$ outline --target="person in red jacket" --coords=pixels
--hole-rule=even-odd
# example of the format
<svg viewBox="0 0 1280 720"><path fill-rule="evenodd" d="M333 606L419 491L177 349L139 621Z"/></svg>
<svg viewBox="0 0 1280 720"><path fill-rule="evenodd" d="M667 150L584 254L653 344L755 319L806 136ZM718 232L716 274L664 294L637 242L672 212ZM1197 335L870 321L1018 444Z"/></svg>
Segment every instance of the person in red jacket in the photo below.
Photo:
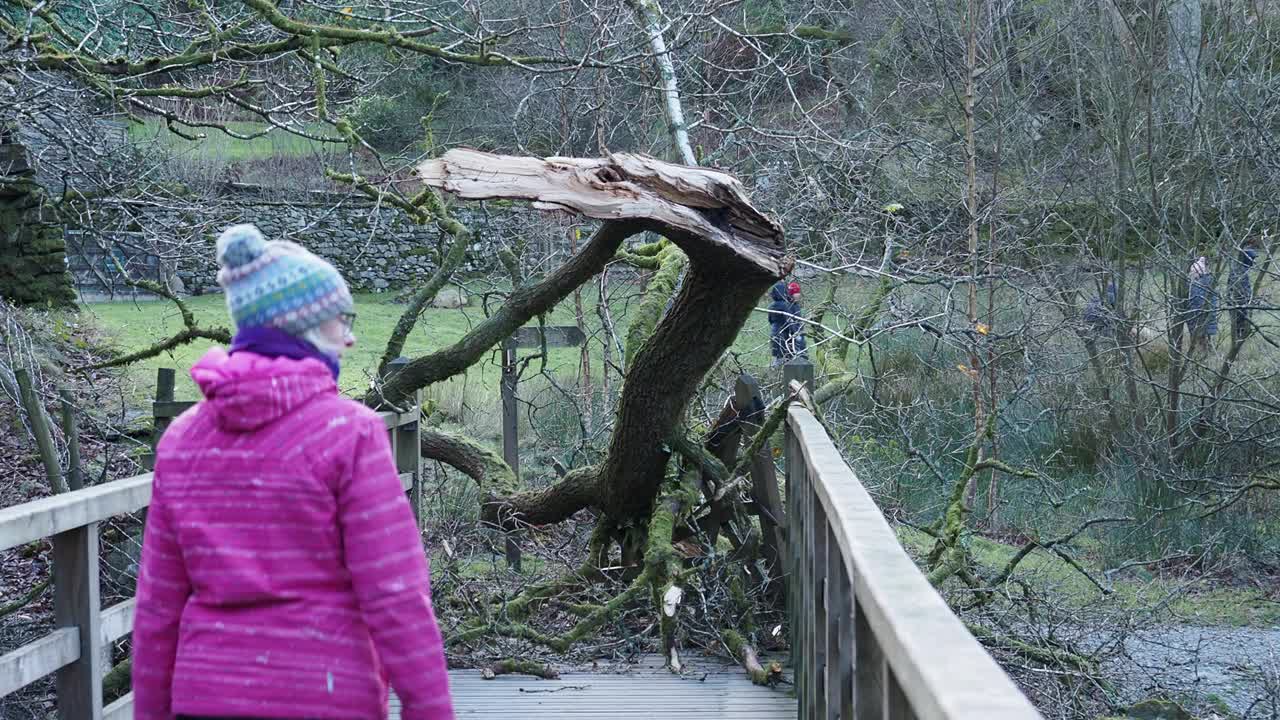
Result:
<svg viewBox="0 0 1280 720"><path fill-rule="evenodd" d="M385 427L375 411L336 394L341 354L354 343L352 298L340 274L328 263L291 242L267 242L252 225L226 230L217 242L218 278L238 330L229 351L211 349L190 371L206 399L174 421L157 447L152 498L144 537L133 638L134 717L140 720L219 718L382 720L388 713L388 679L400 699L405 720L453 719L442 639L432 609L426 553L397 474Z"/></svg>

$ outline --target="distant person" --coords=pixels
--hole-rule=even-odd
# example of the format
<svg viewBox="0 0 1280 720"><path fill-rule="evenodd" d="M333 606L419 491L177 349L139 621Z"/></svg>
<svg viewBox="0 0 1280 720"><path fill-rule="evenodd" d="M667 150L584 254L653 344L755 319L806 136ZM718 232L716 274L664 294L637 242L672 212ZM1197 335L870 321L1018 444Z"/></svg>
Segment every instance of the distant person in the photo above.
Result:
<svg viewBox="0 0 1280 720"><path fill-rule="evenodd" d="M1229 297L1231 302L1231 315L1233 338L1236 343L1241 342L1250 334L1252 327L1250 319L1250 306L1253 301L1251 280L1249 274L1255 263L1259 251L1248 241L1239 251L1229 273L1228 284Z"/></svg>
<svg viewBox="0 0 1280 720"><path fill-rule="evenodd" d="M174 421L157 447L152 498L144 537L133 638L134 717L140 720L196 718L317 719L387 718L388 679L401 700L405 720L453 719L442 641L431 603L427 560L411 510L400 484L383 422L371 409L336 394L341 355L353 346L353 300L338 270L293 242L267 242L253 225L228 227L217 242L218 276L237 332L229 352L212 348L190 371L206 399Z"/></svg>
<svg viewBox="0 0 1280 720"><path fill-rule="evenodd" d="M801 291L799 283L780 281L771 288L771 303L768 308L771 333L772 366L777 367L795 358L805 356L806 346L802 328L800 299Z"/></svg>
<svg viewBox="0 0 1280 720"><path fill-rule="evenodd" d="M1193 263L1188 273L1189 289L1187 308L1189 312L1187 325L1191 338L1191 350L1193 354L1208 351L1211 340L1216 334L1218 329L1218 310L1213 277L1209 272L1206 258L1202 256Z"/></svg>
<svg viewBox="0 0 1280 720"><path fill-rule="evenodd" d="M1109 282L1103 295L1091 299L1086 305L1082 318L1087 328L1095 335L1103 335L1114 330L1116 317L1115 313L1117 302L1117 289L1114 282Z"/></svg>

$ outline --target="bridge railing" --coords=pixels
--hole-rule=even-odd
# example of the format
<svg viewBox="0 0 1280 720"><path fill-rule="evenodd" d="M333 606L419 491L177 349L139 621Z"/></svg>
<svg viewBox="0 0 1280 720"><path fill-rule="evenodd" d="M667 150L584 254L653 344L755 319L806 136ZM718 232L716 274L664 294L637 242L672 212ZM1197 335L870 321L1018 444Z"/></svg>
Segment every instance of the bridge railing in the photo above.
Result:
<svg viewBox="0 0 1280 720"><path fill-rule="evenodd" d="M136 512L150 503L153 475L145 474L0 509L0 552L51 537L55 627L52 632L0 657L0 699L44 677L56 674L56 699L58 716L63 720L127 720L132 717L132 693L104 707L102 693L104 649L132 632L135 601L131 599L106 608L101 607L99 564L99 524L115 516ZM420 405L401 413L379 412L388 430L402 486L410 494L415 516L421 525Z"/></svg>
<svg viewBox="0 0 1280 720"><path fill-rule="evenodd" d="M790 611L799 716L802 720L1037 720L1042 717L983 647L974 639L906 553L875 502L846 463L821 424L807 409L793 404L787 420L787 522L790 545Z"/></svg>

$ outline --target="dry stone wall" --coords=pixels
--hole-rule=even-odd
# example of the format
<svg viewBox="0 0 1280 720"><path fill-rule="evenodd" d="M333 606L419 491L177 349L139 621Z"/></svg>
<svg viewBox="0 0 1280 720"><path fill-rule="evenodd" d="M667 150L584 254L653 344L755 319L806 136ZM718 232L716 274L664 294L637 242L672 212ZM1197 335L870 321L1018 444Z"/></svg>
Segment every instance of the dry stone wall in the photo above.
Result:
<svg viewBox="0 0 1280 720"><path fill-rule="evenodd" d="M239 222L254 222L268 238L292 240L334 263L357 292L376 292L392 290L420 283L435 270L437 251L452 241L434 226L414 225L402 212L359 200L284 202L234 196L178 208L171 203L114 202L102 204L95 212L82 214L94 221L67 227L68 264L82 295L129 295L131 291L121 283L116 264L124 265L131 276L159 280L186 294L217 292L214 246L216 235L227 225ZM554 268L568 254L566 219L515 205L457 209L454 214L475 233L462 269L463 274L485 273L498 269L498 250L523 246L527 263Z"/></svg>

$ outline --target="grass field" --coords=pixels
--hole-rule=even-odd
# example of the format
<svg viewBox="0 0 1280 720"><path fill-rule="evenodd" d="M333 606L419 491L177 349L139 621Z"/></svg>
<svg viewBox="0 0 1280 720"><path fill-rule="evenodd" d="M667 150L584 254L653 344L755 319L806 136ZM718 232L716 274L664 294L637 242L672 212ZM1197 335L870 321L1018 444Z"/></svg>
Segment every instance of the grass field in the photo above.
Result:
<svg viewBox="0 0 1280 720"><path fill-rule="evenodd" d="M128 127L129 137L136 145L157 145L162 149L181 156L228 163L276 157L304 157L326 154L341 146L315 141L275 129L263 136L247 140L238 139L214 128L181 128L185 133L205 135L199 140L188 140L169 131L161 119L149 119L143 124L131 123ZM235 121L224 123L230 130L246 136L261 132L269 127L265 123ZM329 137L335 136L331 128L318 125L307 129L314 135Z"/></svg>
<svg viewBox="0 0 1280 720"><path fill-rule="evenodd" d="M394 302L390 294L358 294L357 299L356 346L344 360L340 388L345 392L358 395L367 387L386 342L405 307ZM121 351L136 351L175 334L182 329L181 317L171 302L102 302L85 306L107 332ZM405 348L404 355L413 358L450 345L485 318L477 300L469 307L452 310L429 308L421 316ZM164 366L179 369L178 399L198 399L198 392L185 371L214 344L206 341L184 346L164 355L135 364L129 370L132 400L141 407L154 395L155 370ZM768 365L767 326L763 313L751 318L733 349L754 364ZM499 358L493 352L465 374L469 394L497 394L500 376ZM192 298L187 301L203 327L229 326L223 297L218 294ZM566 378L576 378L580 352L577 348L550 348L547 370ZM574 308L571 299L555 308L545 320L548 325L574 324ZM620 297L610 307L620 337L624 336L627 324L627 303ZM584 292L584 304L589 326L598 326L595 292ZM595 366L599 367L601 348L599 337L590 345Z"/></svg>

